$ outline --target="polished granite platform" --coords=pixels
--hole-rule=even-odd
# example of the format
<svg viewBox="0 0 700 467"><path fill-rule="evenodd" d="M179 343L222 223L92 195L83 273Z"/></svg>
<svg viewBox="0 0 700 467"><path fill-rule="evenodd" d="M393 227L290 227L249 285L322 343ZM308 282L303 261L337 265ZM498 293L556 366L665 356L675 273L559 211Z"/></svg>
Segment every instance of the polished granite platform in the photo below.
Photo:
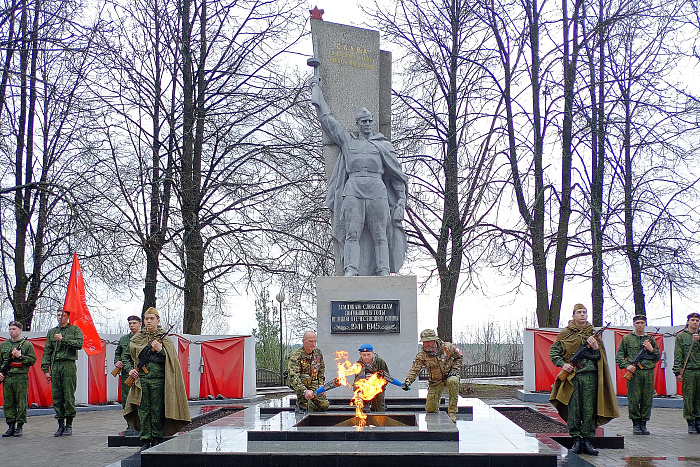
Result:
<svg viewBox="0 0 700 467"><path fill-rule="evenodd" d="M290 397L256 404L147 450L141 453L141 465L174 467L195 465L216 466L230 465L263 467L268 466L316 466L320 465L357 466L360 462L386 466L431 462L466 463L471 466L507 467L514 466L556 466L559 449L548 446L478 399L459 399L460 411L456 425L449 421L445 413L427 414L422 410L421 401L415 401L412 408L417 418L417 427L397 427L414 430L441 425L453 434L428 440L402 439L400 435L381 440L353 439L323 440L322 432L333 431L329 428L321 429L317 439L304 441L288 439L291 432L298 432L309 427L294 427L307 414L297 414L290 410ZM249 438L250 433L263 438L265 433L271 434L267 440ZM387 427L374 427L374 432L388 432ZM345 407L338 406L338 414L347 413ZM408 407L403 407L402 414L409 412ZM360 433L354 427L350 431Z"/></svg>

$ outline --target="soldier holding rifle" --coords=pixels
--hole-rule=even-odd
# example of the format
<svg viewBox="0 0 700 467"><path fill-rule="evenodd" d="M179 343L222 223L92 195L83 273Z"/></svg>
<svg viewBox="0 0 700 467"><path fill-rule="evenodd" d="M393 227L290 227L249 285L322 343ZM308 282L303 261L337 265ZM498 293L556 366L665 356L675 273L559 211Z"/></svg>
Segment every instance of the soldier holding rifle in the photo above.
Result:
<svg viewBox="0 0 700 467"><path fill-rule="evenodd" d="M633 318L634 330L622 338L616 354L616 363L619 368L628 370L624 375L627 380L627 387L629 416L633 424L633 435L650 435L646 425L650 417L654 392L654 368L660 357L660 351L653 337L644 331L647 323L645 315L638 315Z"/></svg>
<svg viewBox="0 0 700 467"><path fill-rule="evenodd" d="M587 309L581 304L575 304L573 315L566 328L560 332L550 349L550 357L554 365L562 368L562 374L555 380L550 397L550 401L563 419L567 421L569 432L574 441L571 452L598 455L598 451L592 445L591 440L595 435L596 426L601 425L619 416L618 408L608 368L602 341L594 335L594 328L587 320ZM582 355L581 361L572 363L572 357L576 354Z"/></svg>
<svg viewBox="0 0 700 467"><path fill-rule="evenodd" d="M134 366L129 372L129 376L135 381L129 392L125 407L124 417L129 425L139 430L143 449L159 444L165 436L173 435L190 422L188 403L182 372L174 344L160 325L160 317L157 310L152 307L146 310L143 317L144 327L130 339L129 350Z"/></svg>
<svg viewBox="0 0 700 467"><path fill-rule="evenodd" d="M121 337L115 350L114 360L115 368L112 373L115 377L121 373L121 402L123 407L125 406L130 387L126 383L129 373L133 366L129 349L129 345L131 338L139 332L141 328L142 321L139 316L133 315L127 318L130 333ZM128 425L127 430L132 429Z"/></svg>
<svg viewBox="0 0 700 467"><path fill-rule="evenodd" d="M0 381L3 385L4 411L8 429L1 437L20 437L23 433L23 426L27 420L28 394L28 373L30 368L36 361L33 345L24 338L20 338L23 328L21 323L17 321L10 321L9 326L10 339L4 341L0 346Z"/></svg>
<svg viewBox="0 0 700 467"><path fill-rule="evenodd" d="M678 381L682 383L683 401L684 399L683 416L687 421L689 434L700 434L700 347L698 329L700 325L700 314L694 312L687 315L687 327L677 334L675 342L674 363L672 370Z"/></svg>
<svg viewBox="0 0 700 467"><path fill-rule="evenodd" d="M57 314L58 326L48 330L41 366L47 381L51 382L53 405L58 423L58 429L54 435L55 437L72 435L72 423L76 414L75 403L75 393L77 382L77 370L76 361L78 357L78 352L83 346L83 334L80 328L69 323L70 312L65 310L58 310Z"/></svg>

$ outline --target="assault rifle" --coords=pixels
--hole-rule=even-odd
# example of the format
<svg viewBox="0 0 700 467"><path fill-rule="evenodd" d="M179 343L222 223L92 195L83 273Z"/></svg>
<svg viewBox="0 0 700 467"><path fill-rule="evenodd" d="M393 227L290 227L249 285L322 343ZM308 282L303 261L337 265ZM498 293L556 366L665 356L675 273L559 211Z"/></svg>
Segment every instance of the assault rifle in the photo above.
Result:
<svg viewBox="0 0 700 467"><path fill-rule="evenodd" d="M149 361L150 357L155 353L152 346L149 344L146 350L140 358L135 368L138 371L142 370L146 374L148 374L148 369L147 371L146 365ZM160 335L156 336L154 340L156 340L161 343L166 336L170 333L174 326L174 323L166 332ZM130 387L133 385L134 379L130 375L125 382L126 385Z"/></svg>
<svg viewBox="0 0 700 467"><path fill-rule="evenodd" d="M18 349L24 342L27 338L25 337L18 342L16 347L11 347L9 354L8 359L0 370L0 373L6 377L8 376L8 373L11 367L16 365L12 365L16 362L12 354L13 350ZM4 380L0 382L1 385ZM21 362L20 365L21 367Z"/></svg>
<svg viewBox="0 0 700 467"><path fill-rule="evenodd" d="M636 366L641 369L644 369L640 362L643 360L646 360L653 356L653 353L648 351L642 344L642 346L630 364ZM625 371L627 372L622 376L629 381L633 378L634 373L629 371ZM657 334L658 332L660 328L657 328ZM651 338L646 340L651 341Z"/></svg>
<svg viewBox="0 0 700 467"><path fill-rule="evenodd" d="M575 353L571 356L570 363L576 368L581 369L582 365L581 361L585 358L587 353L590 348L587 342L584 342ZM562 370L557 377L561 382L565 381L569 374L568 372L562 369ZM593 337L599 338L602 333L610 324L609 322L593 334Z"/></svg>

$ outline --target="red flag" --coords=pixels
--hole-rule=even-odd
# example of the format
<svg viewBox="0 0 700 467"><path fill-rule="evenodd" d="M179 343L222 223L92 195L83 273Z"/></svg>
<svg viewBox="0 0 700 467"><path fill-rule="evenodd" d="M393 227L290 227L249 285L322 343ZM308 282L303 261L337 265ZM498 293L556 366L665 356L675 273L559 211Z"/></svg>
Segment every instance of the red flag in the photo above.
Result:
<svg viewBox="0 0 700 467"><path fill-rule="evenodd" d="M102 344L93 322L92 318L86 304L85 295L85 288L80 265L78 259L77 253L74 253L74 257L65 300L63 310L70 312L70 322L80 328L84 336L83 348L88 355L94 355L102 352Z"/></svg>

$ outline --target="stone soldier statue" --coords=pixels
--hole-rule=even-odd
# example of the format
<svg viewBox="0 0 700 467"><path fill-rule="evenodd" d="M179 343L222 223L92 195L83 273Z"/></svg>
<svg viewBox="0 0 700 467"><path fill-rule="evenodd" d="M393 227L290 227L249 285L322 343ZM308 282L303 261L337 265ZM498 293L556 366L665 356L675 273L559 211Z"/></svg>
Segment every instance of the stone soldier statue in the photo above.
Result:
<svg viewBox="0 0 700 467"><path fill-rule="evenodd" d="M587 322L587 310L583 304L575 304L572 317L565 329L558 334L550 349L550 359L555 366L561 367L566 377L562 381L559 377L555 379L549 400L558 411L562 419L567 421L569 434L575 440L570 452L577 454L582 452L591 455L598 455L598 451L593 447L591 440L595 435L595 428L619 416L619 412L603 346L602 341L595 336L593 326ZM571 357L582 345L586 345L588 349L578 368L571 363Z"/></svg>
<svg viewBox="0 0 700 467"><path fill-rule="evenodd" d="M41 367L47 381L51 382L53 405L58 423L58 430L54 433L55 437L72 435L72 428L73 420L76 414L75 401L75 393L77 385L77 370L76 361L78 357L78 352L83 346L83 334L80 328L69 323L69 311L60 309L57 313L58 326L49 330L46 338L46 342L42 359Z"/></svg>
<svg viewBox="0 0 700 467"><path fill-rule="evenodd" d="M616 362L619 368L627 370L626 378L630 378L627 382L629 417L633 423L633 435L650 435L645 423L650 419L654 389L654 369L656 364L660 359L660 351L653 337L644 331L647 323L645 315L638 315L633 318L634 331L623 337L616 353ZM639 361L634 362L639 354Z"/></svg>
<svg viewBox="0 0 700 467"><path fill-rule="evenodd" d="M21 338L22 324L17 321L10 321L9 326L10 339L4 341L0 346L0 382L3 386L4 411L8 429L1 437L20 437L23 433L23 425L27 422L28 388L29 383L28 374L30 367L37 361L33 346L30 342L25 339Z"/></svg>
<svg viewBox="0 0 700 467"><path fill-rule="evenodd" d="M393 146L382 134L373 132L373 116L366 108L362 108L356 113L357 134L349 132L331 115L331 111L323 96L318 77L313 77L312 82L312 93L311 102L316 108L322 128L340 149L339 157L331 175L325 205L333 211L332 236L339 247L344 276L369 275L388 275L399 270L404 261L407 244L402 224L406 203L408 179L402 171Z"/></svg>
<svg viewBox="0 0 700 467"><path fill-rule="evenodd" d="M302 340L302 347L295 349L290 356L287 364L286 379L287 385L297 393L297 411L321 412L327 410L330 404L324 393L316 394L316 390L324 384L325 372L325 366L321 350L316 347L317 337L313 331L306 331Z"/></svg>

